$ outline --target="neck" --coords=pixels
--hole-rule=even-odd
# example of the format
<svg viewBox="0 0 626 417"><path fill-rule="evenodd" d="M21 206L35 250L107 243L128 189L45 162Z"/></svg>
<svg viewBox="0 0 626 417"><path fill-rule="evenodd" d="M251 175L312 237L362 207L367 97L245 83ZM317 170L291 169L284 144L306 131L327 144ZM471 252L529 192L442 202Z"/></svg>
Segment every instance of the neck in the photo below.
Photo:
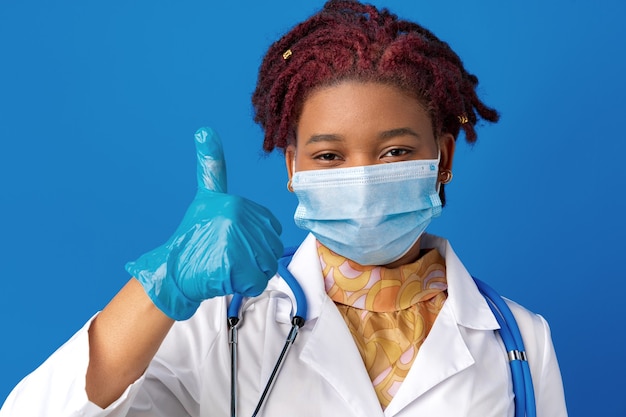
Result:
<svg viewBox="0 0 626 417"><path fill-rule="evenodd" d="M416 261L423 256L426 252L421 250L421 245L420 247L422 237L420 236L407 253L406 253L400 258L390 263L382 266L390 269L399 267Z"/></svg>

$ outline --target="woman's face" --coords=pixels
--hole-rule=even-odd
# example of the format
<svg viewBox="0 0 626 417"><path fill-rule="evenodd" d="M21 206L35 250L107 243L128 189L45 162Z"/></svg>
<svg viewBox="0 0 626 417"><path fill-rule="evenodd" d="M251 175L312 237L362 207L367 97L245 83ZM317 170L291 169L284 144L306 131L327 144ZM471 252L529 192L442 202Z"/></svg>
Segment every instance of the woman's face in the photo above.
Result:
<svg viewBox="0 0 626 417"><path fill-rule="evenodd" d="M448 133L435 138L430 117L418 100L406 94L399 88L382 83L348 81L320 89L312 93L304 103L296 132L296 144L287 146L285 154L289 179L297 171L352 167L411 160L436 159L439 147L441 154L439 170L451 170L455 144L454 137ZM419 241L403 257L387 266L394 267L415 261L419 256L420 250Z"/></svg>
<svg viewBox="0 0 626 417"><path fill-rule="evenodd" d="M410 160L429 159L437 159L438 145L441 149L440 170L451 169L452 159L454 151L454 138L448 134L435 138L430 117L418 100L406 94L398 88L390 85L372 82L345 81L337 85L322 88L313 92L304 103L296 132L296 146L292 145L288 146L285 153L288 173L290 179L294 171L361 166Z"/></svg>

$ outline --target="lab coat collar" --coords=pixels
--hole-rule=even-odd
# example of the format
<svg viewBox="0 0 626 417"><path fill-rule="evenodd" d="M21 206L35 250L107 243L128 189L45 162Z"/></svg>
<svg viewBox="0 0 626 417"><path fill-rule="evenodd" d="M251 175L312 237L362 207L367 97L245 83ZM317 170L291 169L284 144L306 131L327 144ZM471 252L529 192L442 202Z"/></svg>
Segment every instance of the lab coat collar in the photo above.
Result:
<svg viewBox="0 0 626 417"><path fill-rule="evenodd" d="M383 414L366 371L359 353L343 320L331 299L326 295L314 236L308 235L296 252L288 268L298 280L307 297L309 327L313 331L301 351L301 359L323 376L339 393L345 393L344 401L349 402L357 415L393 416L419 397L439 384L473 365L475 360L466 343L460 326L477 330L493 330L499 327L485 300L479 292L470 275L445 239L431 235L424 235L422 242L423 248L437 248L445 259L448 285L448 297L404 382ZM454 399L448 399L460 406L468 399L458 393ZM276 283L286 289L286 283L280 278ZM291 291L285 291L293 299ZM346 372L336 372L341 368ZM284 315L286 311L276 316Z"/></svg>
<svg viewBox="0 0 626 417"><path fill-rule="evenodd" d="M500 328L485 300L478 290L470 274L463 265L446 239L434 235L424 234L421 243L422 248L436 248L444 258L446 263L446 277L448 285L448 296L446 302L450 307L458 324L468 328L479 330L491 330ZM288 269L298 280L307 298L308 306L308 315L307 320L313 320L319 317L323 305L328 297L326 293L317 250L315 237L310 233L302 243L294 254ZM280 279L271 284L275 289L288 294L295 306L295 298L284 281Z"/></svg>
<svg viewBox="0 0 626 417"><path fill-rule="evenodd" d="M448 295L446 303L450 305L453 314L458 324L467 328L479 330L490 330L499 329L499 326L486 301L477 288L472 277L461 262L453 250L449 242L445 239L434 235L424 234L421 243L422 248L436 248L444 258L446 263L446 277L448 285Z"/></svg>
<svg viewBox="0 0 626 417"><path fill-rule="evenodd" d="M288 269L295 277L305 293L308 305L307 321L311 321L319 317L323 304L328 297L326 293L318 255L317 256L316 238L311 234L309 234L294 253L291 263L288 265ZM268 286L270 290L274 289L287 294L291 299L292 305L292 309L286 316L284 311L277 311L277 320L280 322L290 321L289 317L295 313L295 297L285 281L278 276L278 279L271 280Z"/></svg>
<svg viewBox="0 0 626 417"><path fill-rule="evenodd" d="M294 348L300 351L299 356L303 362L322 376L343 398L355 415L363 416L384 417L383 413L357 347L344 321L334 303L326 293L318 256L315 237L309 234L295 253L288 269L298 281L307 297L308 307L307 327L311 329L311 333L304 343ZM274 290L279 294L282 292L291 298L291 303L295 303L295 299L286 282L279 277L270 282L267 289ZM287 322L295 308L285 303L277 303L276 318L278 322Z"/></svg>

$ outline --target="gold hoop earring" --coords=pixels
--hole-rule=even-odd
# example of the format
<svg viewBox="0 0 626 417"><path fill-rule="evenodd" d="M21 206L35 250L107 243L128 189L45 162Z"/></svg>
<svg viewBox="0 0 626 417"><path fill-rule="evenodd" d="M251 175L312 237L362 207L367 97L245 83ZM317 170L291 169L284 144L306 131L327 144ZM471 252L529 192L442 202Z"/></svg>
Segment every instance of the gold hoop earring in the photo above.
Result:
<svg viewBox="0 0 626 417"><path fill-rule="evenodd" d="M294 191L292 187L292 183L291 178L287 183L287 187L288 191L293 193Z"/></svg>
<svg viewBox="0 0 626 417"><path fill-rule="evenodd" d="M451 171L449 170L444 170L440 172L439 175L444 177L440 180L442 184L446 184L450 183L453 177L453 175Z"/></svg>

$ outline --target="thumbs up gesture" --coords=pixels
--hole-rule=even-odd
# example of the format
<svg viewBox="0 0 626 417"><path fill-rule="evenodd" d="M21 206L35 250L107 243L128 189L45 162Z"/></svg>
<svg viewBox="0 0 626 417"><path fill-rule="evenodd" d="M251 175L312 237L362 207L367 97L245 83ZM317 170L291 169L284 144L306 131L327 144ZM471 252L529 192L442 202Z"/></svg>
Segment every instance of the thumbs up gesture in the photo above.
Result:
<svg viewBox="0 0 626 417"><path fill-rule="evenodd" d="M126 265L126 270L140 282L156 306L172 319L185 320L191 317L203 300L222 295L238 293L248 297L260 294L277 269L277 259L282 255L283 247L280 239L281 225L269 210L249 200L226 193L226 170L221 141L216 133L210 128L200 128L195 135L198 187L196 195L177 230L165 244L143 255L137 260Z"/></svg>

